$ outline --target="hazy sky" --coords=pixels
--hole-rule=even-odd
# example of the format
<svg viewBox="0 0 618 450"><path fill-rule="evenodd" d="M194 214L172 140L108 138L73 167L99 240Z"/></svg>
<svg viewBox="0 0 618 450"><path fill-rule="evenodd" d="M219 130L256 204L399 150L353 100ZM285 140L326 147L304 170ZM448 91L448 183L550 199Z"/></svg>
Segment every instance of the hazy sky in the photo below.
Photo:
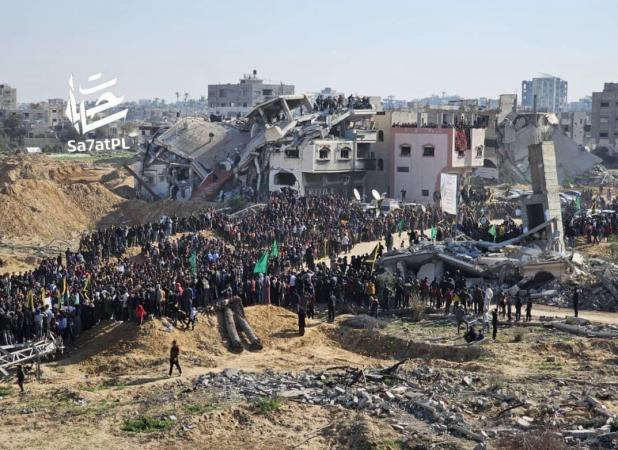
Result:
<svg viewBox="0 0 618 450"><path fill-rule="evenodd" d="M97 1L29 0L2 3L0 10L0 80L18 88L18 102L68 96L67 81L71 73L80 82L90 74L102 72L104 77L118 77L118 84L112 91L129 99L162 97L171 100L177 90L195 97L206 95L208 83L236 82L240 75L255 69L266 79L296 84L297 92L316 91L328 86L343 92L411 99L444 92L472 97L520 92L521 80L546 72L568 80L570 102L602 88L603 82L618 81L618 26L618 2L611 0L521 0L517 1L409 0L372 0L247 1L169 0Z"/></svg>

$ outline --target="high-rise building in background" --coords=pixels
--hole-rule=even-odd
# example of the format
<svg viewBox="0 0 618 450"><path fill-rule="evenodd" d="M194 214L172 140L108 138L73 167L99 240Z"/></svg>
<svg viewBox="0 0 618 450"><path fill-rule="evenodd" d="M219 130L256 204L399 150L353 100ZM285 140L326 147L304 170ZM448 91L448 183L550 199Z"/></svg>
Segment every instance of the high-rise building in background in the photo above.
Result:
<svg viewBox="0 0 618 450"><path fill-rule="evenodd" d="M557 77L549 75L522 81L522 108L529 110L534 109L535 95L536 97L536 110L540 112L557 112L566 111L567 107L568 82Z"/></svg>
<svg viewBox="0 0 618 450"><path fill-rule="evenodd" d="M17 109L17 89L13 88L6 84L0 84L0 109Z"/></svg>
<svg viewBox="0 0 618 450"><path fill-rule="evenodd" d="M592 138L595 144L599 147L609 147L614 153L616 150L616 141L618 137L618 83L605 83L604 88L602 92L594 92L592 95L592 107L591 130Z"/></svg>

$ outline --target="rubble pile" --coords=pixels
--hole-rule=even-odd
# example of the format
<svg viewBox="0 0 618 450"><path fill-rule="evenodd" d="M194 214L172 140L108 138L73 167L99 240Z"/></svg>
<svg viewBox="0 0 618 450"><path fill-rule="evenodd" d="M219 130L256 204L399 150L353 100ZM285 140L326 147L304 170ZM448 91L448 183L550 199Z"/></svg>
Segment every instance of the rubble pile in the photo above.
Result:
<svg viewBox="0 0 618 450"><path fill-rule="evenodd" d="M362 411L375 417L384 418L406 439L419 428L413 424L421 419L437 432L444 433L475 442L483 442L488 439L514 435L524 430L542 429L548 427L559 428L567 439L591 440L612 439L611 426L615 419L597 398L608 399L616 394L614 386L593 393L582 393L566 387L566 383L561 381L549 388L543 382L533 401L529 383L510 383L507 388L490 376L452 369L438 369L422 365L406 369L404 360L388 368L355 369L350 367L336 367L322 371L285 372L279 373L269 370L257 373L249 373L234 369L227 369L220 373L203 374L194 380L194 389L207 389L218 393L219 398L252 401L262 397L277 397L306 404L333 406ZM598 427L591 429L580 429L572 412L582 408L597 418Z"/></svg>
<svg viewBox="0 0 618 450"><path fill-rule="evenodd" d="M597 187L600 186L614 186L618 185L618 179L613 171L607 169L601 165L597 165L590 170L577 176L575 180L576 184L580 185Z"/></svg>
<svg viewBox="0 0 618 450"><path fill-rule="evenodd" d="M561 278L552 278L540 283L534 283L535 280L528 280L518 284L521 289L516 293L525 298L529 297L538 303L561 307L571 307L574 294L577 288L581 289L579 304L580 309L586 309L613 312L618 311L618 265L596 258L589 258L585 260L580 254L576 254L570 262L571 270Z"/></svg>

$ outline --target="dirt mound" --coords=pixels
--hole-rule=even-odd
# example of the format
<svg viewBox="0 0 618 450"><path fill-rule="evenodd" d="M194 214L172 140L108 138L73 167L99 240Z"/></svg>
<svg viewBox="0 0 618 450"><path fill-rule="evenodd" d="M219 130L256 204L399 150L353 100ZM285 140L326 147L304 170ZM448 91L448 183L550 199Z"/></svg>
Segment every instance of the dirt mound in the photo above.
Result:
<svg viewBox="0 0 618 450"><path fill-rule="evenodd" d="M78 237L83 231L114 225L129 225L157 221L163 215L185 216L205 208L210 205L202 202L177 202L170 200L148 202L132 199L133 180L123 168L111 164L53 160L43 155L26 155L6 158L0 161L0 230L6 240L33 239L40 243L56 239L69 241L74 247Z"/></svg>
<svg viewBox="0 0 618 450"><path fill-rule="evenodd" d="M228 351L227 339L221 320L216 316L199 315L197 324L194 330L187 330L182 326L174 327L165 319L155 319L147 321L143 326L138 327L133 323L124 323L116 327L104 337L96 331L90 330L91 339L85 337L84 341L91 346L97 341L93 351L84 358L83 365L90 374L101 373L117 375L129 369L153 368L166 362L172 341L176 340L181 349L184 358L190 365L209 368L217 366L221 359L234 356ZM297 316L284 308L273 306L253 306L245 309L249 322L265 347L275 347L283 341L288 342L288 338L294 331ZM323 339L321 332L310 338L304 344Z"/></svg>
<svg viewBox="0 0 618 450"><path fill-rule="evenodd" d="M110 172L111 168L96 168L85 163L53 161L43 156L36 157L16 157L5 159L0 164L0 210L4 211L0 218L0 229L6 237L36 237L40 239L66 239L91 227L121 204L125 200L112 192L100 182L101 176Z"/></svg>

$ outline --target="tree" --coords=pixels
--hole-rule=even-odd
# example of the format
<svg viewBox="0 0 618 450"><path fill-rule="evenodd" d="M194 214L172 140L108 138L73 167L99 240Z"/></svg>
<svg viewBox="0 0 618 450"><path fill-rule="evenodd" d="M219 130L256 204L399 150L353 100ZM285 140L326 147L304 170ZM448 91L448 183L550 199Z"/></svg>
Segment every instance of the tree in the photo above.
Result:
<svg viewBox="0 0 618 450"><path fill-rule="evenodd" d="M178 103L179 102L180 94L178 91L176 92L175 93L176 99L177 99L176 103Z"/></svg>
<svg viewBox="0 0 618 450"><path fill-rule="evenodd" d="M186 104L189 97L189 95L186 91L184 94L184 103Z"/></svg>
<svg viewBox="0 0 618 450"><path fill-rule="evenodd" d="M26 135L26 130L22 119L17 115L12 115L3 120L3 125L4 133L9 137L11 141L20 141L22 137Z"/></svg>

